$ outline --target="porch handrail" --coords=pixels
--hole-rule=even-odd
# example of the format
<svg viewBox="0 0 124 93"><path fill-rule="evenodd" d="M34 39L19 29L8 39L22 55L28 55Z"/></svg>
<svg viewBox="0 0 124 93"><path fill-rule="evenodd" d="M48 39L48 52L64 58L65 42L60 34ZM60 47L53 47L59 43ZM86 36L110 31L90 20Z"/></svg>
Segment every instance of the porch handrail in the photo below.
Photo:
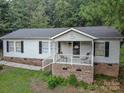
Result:
<svg viewBox="0 0 124 93"><path fill-rule="evenodd" d="M89 55L80 55L66 54L56 54L54 60L55 58L55 63L59 63L70 64L81 64L85 65L83 64L87 65L91 65L92 63L91 64L92 59L92 55L91 54Z"/></svg>
<svg viewBox="0 0 124 93"><path fill-rule="evenodd" d="M44 70L44 68L45 68L52 64L53 62L53 55L52 55L48 57L42 61L42 70Z"/></svg>

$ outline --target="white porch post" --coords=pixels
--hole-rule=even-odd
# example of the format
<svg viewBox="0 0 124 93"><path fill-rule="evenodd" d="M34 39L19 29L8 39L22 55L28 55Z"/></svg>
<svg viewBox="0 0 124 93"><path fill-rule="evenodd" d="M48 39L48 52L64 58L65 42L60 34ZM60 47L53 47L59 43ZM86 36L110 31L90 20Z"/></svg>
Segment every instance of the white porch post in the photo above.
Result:
<svg viewBox="0 0 124 93"><path fill-rule="evenodd" d="M71 55L71 65L73 64L72 60L73 61L72 59L73 55Z"/></svg>
<svg viewBox="0 0 124 93"><path fill-rule="evenodd" d="M91 64L93 67L94 63L94 41L92 39L92 53Z"/></svg>

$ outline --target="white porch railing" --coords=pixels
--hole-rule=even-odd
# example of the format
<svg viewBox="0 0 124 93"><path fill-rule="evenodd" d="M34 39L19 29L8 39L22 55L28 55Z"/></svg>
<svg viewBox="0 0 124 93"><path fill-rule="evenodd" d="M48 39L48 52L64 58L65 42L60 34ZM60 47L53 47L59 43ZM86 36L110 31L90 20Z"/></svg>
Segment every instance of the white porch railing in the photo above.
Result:
<svg viewBox="0 0 124 93"><path fill-rule="evenodd" d="M64 54L56 54L54 59L54 63L58 63L69 64L77 64L80 65L78 64L83 65L92 65L92 55L78 55Z"/></svg>
<svg viewBox="0 0 124 93"><path fill-rule="evenodd" d="M43 60L42 63L42 70L44 70L44 68L45 68L52 64L53 62L53 56L49 56L49 57Z"/></svg>

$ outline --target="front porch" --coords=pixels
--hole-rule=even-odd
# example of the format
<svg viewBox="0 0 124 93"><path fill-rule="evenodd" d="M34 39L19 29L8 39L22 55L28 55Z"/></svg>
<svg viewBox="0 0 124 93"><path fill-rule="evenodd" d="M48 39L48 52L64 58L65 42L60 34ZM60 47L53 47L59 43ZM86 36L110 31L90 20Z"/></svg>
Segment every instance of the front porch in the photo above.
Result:
<svg viewBox="0 0 124 93"><path fill-rule="evenodd" d="M93 57L94 46L94 42L92 41L59 41L55 44L59 44L57 45L57 49L56 53L53 58L53 63L64 64L69 64L73 65L71 64L75 65L73 64L78 65L92 65L93 67L93 63L94 55Z"/></svg>
<svg viewBox="0 0 124 93"><path fill-rule="evenodd" d="M93 82L94 72L94 65L93 67L94 61L94 39L87 35L82 33L80 33L77 31L68 31L70 32L63 33L60 35L55 36L51 41L50 39L49 46L49 52L51 55L51 57L50 57L44 61L43 62L44 68L52 64L52 74L56 76L61 76L66 78L71 74L75 74L78 80L82 80L88 83L92 83ZM52 59L52 63L50 63L51 61Z"/></svg>

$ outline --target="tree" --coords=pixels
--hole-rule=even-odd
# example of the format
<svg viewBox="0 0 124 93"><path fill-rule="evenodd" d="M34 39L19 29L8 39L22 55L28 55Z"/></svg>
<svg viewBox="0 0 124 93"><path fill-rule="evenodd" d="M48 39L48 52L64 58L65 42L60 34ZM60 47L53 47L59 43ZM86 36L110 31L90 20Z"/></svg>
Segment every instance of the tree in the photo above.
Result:
<svg viewBox="0 0 124 93"><path fill-rule="evenodd" d="M11 24L10 21L10 15L9 2L4 0L0 0L0 35L2 35L8 32L9 31L11 31L10 24Z"/></svg>
<svg viewBox="0 0 124 93"><path fill-rule="evenodd" d="M124 16L123 18L124 12L124 8L122 7L124 7L123 3L124 5L124 0L100 0L102 1L96 0L90 0L92 1L88 1L87 3L81 5L79 14L84 20L85 18L86 24L87 25L105 25L112 26L116 27L121 30L124 30Z"/></svg>
<svg viewBox="0 0 124 93"><path fill-rule="evenodd" d="M48 17L45 12L45 6L44 6L42 1L41 0L37 0L37 2L33 3L33 5L34 7L32 8L35 8L30 11L31 13L30 23L30 27L40 28L43 27L48 27Z"/></svg>

